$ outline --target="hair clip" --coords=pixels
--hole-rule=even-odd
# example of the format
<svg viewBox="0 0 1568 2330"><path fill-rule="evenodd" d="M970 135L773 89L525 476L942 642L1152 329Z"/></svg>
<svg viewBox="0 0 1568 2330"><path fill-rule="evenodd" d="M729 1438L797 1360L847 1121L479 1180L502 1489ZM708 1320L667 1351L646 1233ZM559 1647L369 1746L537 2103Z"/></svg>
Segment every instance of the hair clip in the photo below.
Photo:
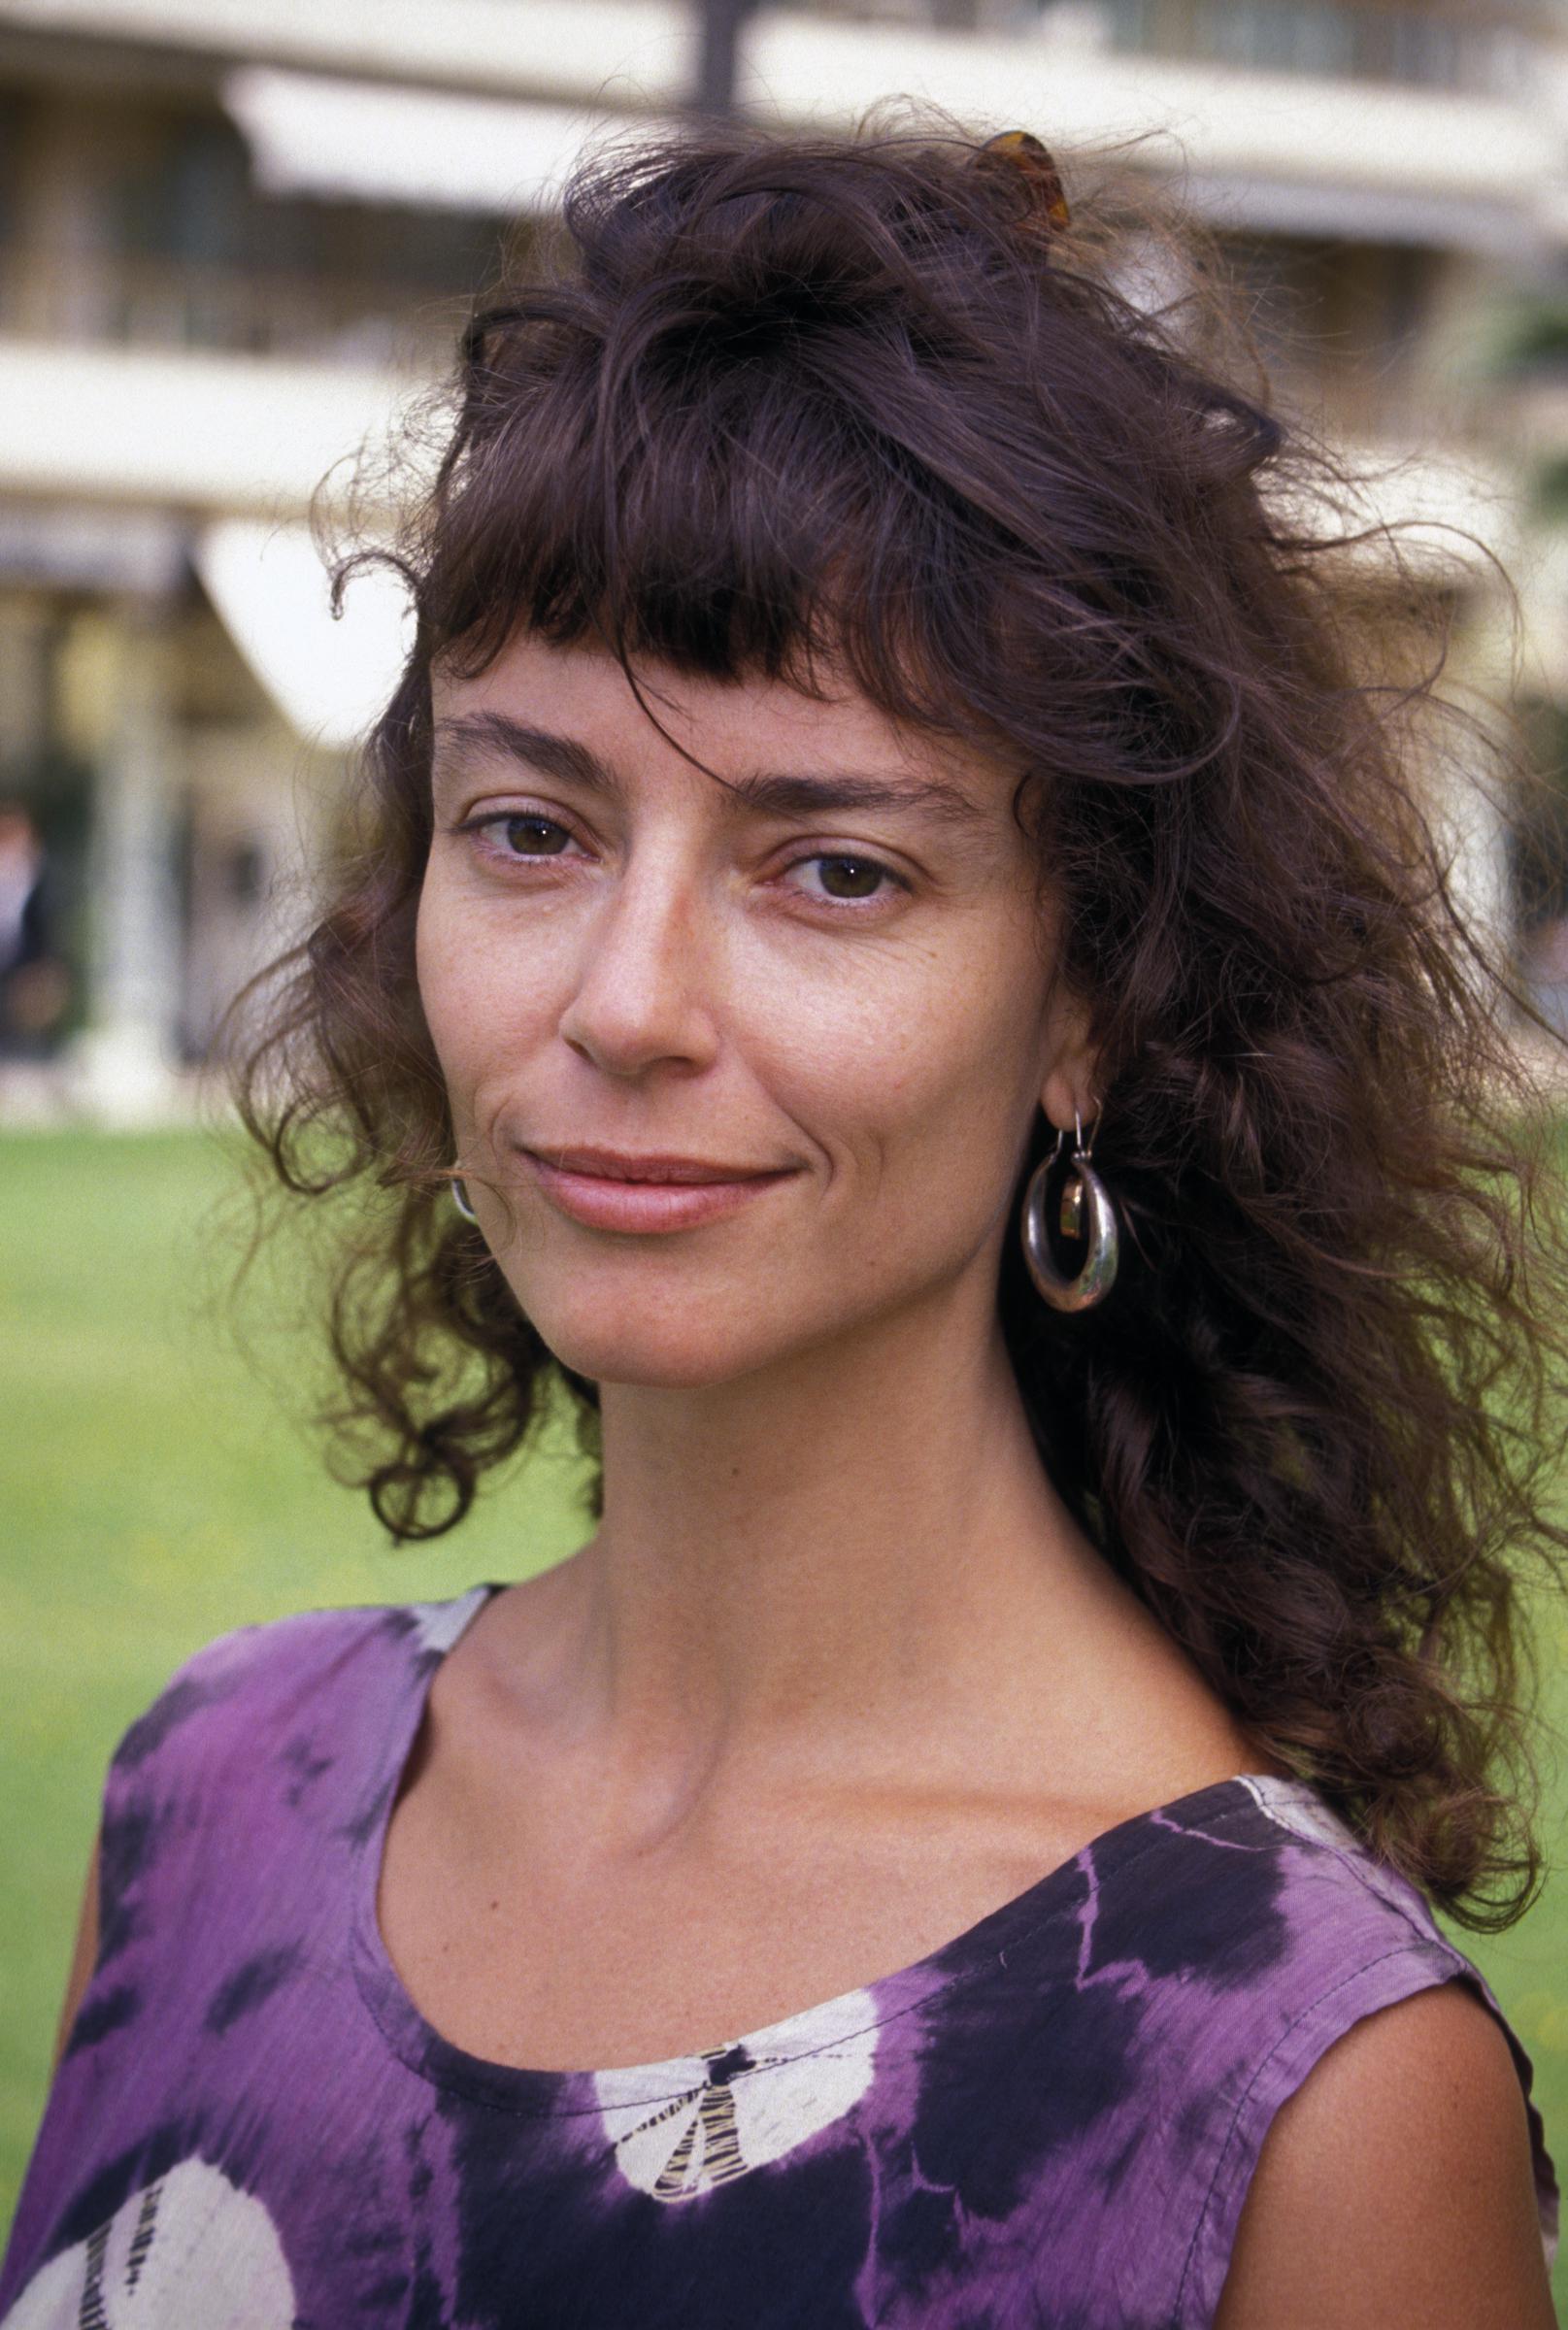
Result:
<svg viewBox="0 0 1568 2330"><path fill-rule="evenodd" d="M993 136L981 147L975 158L977 167L996 171L1005 166L1023 185L1030 211L1040 215L1051 231L1060 230L1070 223L1071 214L1055 160L1042 141L1028 130L1016 129Z"/></svg>

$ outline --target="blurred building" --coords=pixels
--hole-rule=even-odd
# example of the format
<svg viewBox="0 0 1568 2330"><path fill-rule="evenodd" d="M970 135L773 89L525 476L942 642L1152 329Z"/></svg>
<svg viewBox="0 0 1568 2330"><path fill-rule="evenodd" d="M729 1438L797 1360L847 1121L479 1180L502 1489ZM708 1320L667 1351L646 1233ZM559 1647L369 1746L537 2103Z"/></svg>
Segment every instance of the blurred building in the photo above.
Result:
<svg viewBox="0 0 1568 2330"><path fill-rule="evenodd" d="M345 796L348 751L391 678L401 639L395 592L372 576L355 582L335 627L306 516L346 497L361 448L374 523L376 449L406 400L445 365L468 297L550 207L572 154L596 126L679 112L697 83L697 6L655 0L0 0L0 803L20 804L45 838L71 1000L56 1033L87 1094L109 1113L155 1104L174 1066L200 1058L227 996L296 914L299 871ZM745 16L738 95L760 115L844 124L891 92L930 99L975 124L1034 126L1063 150L1146 134L1135 166L1177 178L1190 204L1227 242L1288 395L1356 452L1383 460L1385 513L1469 526L1512 564L1524 595L1528 686L1546 703L1568 701L1568 570L1552 538L1519 533L1520 497L1536 466L1568 444L1568 402L1554 376L1500 377L1520 303L1557 297L1568 250L1568 37L1556 13L1515 0L835 0ZM1478 555L1465 587L1465 649L1483 673L1504 636L1498 584ZM1509 913L1497 835L1472 817L1465 875L1491 913Z"/></svg>

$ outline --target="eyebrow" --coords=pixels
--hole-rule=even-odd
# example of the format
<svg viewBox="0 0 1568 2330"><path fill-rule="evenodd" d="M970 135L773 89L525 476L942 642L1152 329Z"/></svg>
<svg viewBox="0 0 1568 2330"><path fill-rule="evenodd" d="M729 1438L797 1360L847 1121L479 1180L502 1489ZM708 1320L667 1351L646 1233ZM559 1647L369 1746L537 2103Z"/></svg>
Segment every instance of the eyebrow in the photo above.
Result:
<svg viewBox="0 0 1568 2330"><path fill-rule="evenodd" d="M813 816L827 810L887 809L919 811L954 828L978 831L991 826L991 814L956 785L939 778L870 777L845 772L823 773L760 771L725 781L727 806L737 815ZM626 788L615 770L577 740L533 727L501 713L485 711L436 722L438 758L459 767L477 752L497 752L540 773L600 794L621 796ZM441 753L443 742L456 749Z"/></svg>

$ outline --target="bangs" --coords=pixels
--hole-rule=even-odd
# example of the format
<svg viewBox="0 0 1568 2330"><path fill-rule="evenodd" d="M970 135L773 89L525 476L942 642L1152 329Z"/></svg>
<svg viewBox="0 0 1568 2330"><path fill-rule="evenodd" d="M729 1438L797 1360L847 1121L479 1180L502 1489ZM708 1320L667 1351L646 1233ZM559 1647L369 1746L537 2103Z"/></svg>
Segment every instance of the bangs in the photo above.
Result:
<svg viewBox="0 0 1568 2330"><path fill-rule="evenodd" d="M520 625L560 646L596 639L626 659L656 658L705 678L732 679L753 672L809 686L822 663L846 664L874 696L897 687L930 653L919 617L958 516L941 521L929 483L910 475L861 419L811 379L798 354L780 346L737 361L717 350L664 342L639 350L621 374L616 407L596 410L595 383L563 366L489 453L487 488L451 511L451 568L463 581L437 625L443 636L484 660Z"/></svg>
<svg viewBox="0 0 1568 2330"><path fill-rule="evenodd" d="M709 679L759 674L817 691L826 669L847 674L887 711L930 720L951 717L953 636L961 578L979 578L1000 549L964 501L873 417L896 409L907 348L871 338L852 283L833 286L783 254L737 286L733 218L707 282L693 273L655 299L612 308L601 328L580 312L584 299L557 291L477 322L470 335L470 409L426 579L432 637L469 670L485 663L519 626L559 645L597 640L625 660L654 658Z"/></svg>
<svg viewBox="0 0 1568 2330"><path fill-rule="evenodd" d="M1275 425L1174 356L1106 283L1019 234L1016 198L971 156L920 142L772 146L747 133L733 146L664 144L613 155L578 176L564 206L575 259L559 280L527 284L476 316L462 342L461 407L429 507L417 586L425 656L477 675L520 627L557 645L598 642L627 664L650 658L709 679L781 678L819 694L847 679L892 717L1073 761L1084 774L1127 775L1127 744L1168 771L1194 760L1226 714L1170 682L1195 604L1233 585L1194 554L1279 444Z"/></svg>

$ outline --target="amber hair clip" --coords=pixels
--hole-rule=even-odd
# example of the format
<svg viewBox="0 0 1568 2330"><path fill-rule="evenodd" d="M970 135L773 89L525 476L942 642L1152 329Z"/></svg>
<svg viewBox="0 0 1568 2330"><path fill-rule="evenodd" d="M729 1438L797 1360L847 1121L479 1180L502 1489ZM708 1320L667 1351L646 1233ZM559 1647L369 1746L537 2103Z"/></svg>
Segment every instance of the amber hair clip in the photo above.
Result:
<svg viewBox="0 0 1568 2330"><path fill-rule="evenodd" d="M1014 129L990 138L977 151L974 166L989 174L1006 175L1023 194L1026 219L1039 222L1049 234L1060 231L1070 223L1071 214L1056 160L1042 141L1028 130Z"/></svg>

